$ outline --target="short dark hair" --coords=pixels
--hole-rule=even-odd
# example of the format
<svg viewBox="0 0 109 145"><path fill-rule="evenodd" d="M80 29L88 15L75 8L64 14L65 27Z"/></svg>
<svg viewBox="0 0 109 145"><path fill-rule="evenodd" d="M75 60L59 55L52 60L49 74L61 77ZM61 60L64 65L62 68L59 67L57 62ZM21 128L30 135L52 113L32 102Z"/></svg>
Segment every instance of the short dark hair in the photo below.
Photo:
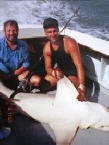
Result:
<svg viewBox="0 0 109 145"><path fill-rule="evenodd" d="M18 24L16 20L10 20L12 19L5 21L4 24L4 31L5 29L8 25L14 25L17 29L18 31L19 29L19 28Z"/></svg>
<svg viewBox="0 0 109 145"><path fill-rule="evenodd" d="M54 27L58 28L58 21L55 19L50 17L46 19L45 19L43 23L43 27L44 29Z"/></svg>

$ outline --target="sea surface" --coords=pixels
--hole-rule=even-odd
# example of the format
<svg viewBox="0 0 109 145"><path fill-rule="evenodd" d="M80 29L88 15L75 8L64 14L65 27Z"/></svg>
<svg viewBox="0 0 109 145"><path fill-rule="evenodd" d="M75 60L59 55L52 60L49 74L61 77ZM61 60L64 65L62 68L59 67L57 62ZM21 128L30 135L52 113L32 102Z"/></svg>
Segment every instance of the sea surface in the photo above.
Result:
<svg viewBox="0 0 109 145"><path fill-rule="evenodd" d="M109 0L4 0L0 1L0 25L2 25L5 20L9 19L13 19L17 20L19 24L37 24L42 25L44 18L48 17L52 17L56 18L59 22L60 27L61 26L65 26L65 25L69 20L72 16L72 18L68 24L67 27L81 32L90 34L96 37L101 38L108 41L109 39Z"/></svg>

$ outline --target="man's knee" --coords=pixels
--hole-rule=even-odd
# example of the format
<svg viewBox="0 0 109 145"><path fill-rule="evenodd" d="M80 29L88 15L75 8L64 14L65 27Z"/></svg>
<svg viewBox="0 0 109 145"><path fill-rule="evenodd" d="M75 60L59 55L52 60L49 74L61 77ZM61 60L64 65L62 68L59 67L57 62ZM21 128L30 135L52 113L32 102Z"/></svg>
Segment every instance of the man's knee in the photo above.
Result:
<svg viewBox="0 0 109 145"><path fill-rule="evenodd" d="M18 77L18 80L21 81L29 74L29 73L28 69L27 71L23 71Z"/></svg>
<svg viewBox="0 0 109 145"><path fill-rule="evenodd" d="M51 82L43 78L42 78L40 82L40 84L38 88L39 88L39 90L43 93L47 93L45 92L51 91L55 89L56 89L56 83L55 85L51 85Z"/></svg>
<svg viewBox="0 0 109 145"><path fill-rule="evenodd" d="M58 80L52 76L50 75L46 75L45 78L45 80L49 82L50 83L52 87L56 85Z"/></svg>
<svg viewBox="0 0 109 145"><path fill-rule="evenodd" d="M30 84L35 87L39 86L41 81L41 77L37 75L33 75L30 80Z"/></svg>

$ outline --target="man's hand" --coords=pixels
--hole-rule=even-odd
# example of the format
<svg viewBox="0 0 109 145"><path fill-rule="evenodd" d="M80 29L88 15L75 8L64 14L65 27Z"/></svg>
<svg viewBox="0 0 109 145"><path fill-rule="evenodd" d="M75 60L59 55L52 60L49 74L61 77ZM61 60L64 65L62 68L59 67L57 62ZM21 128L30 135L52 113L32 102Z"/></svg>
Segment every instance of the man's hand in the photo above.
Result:
<svg viewBox="0 0 109 145"><path fill-rule="evenodd" d="M28 68L22 67L19 68L14 71L14 75L17 76L21 75L23 72L28 72L26 74L30 72L26 69Z"/></svg>
<svg viewBox="0 0 109 145"><path fill-rule="evenodd" d="M78 90L79 95L78 95L77 99L80 101L86 101L85 90L85 86L82 84L80 84L77 90Z"/></svg>
<svg viewBox="0 0 109 145"><path fill-rule="evenodd" d="M21 81L22 81L26 78L29 73L29 71L27 70L25 71L21 74L18 76L18 80Z"/></svg>
<svg viewBox="0 0 109 145"><path fill-rule="evenodd" d="M52 76L56 78L56 79L60 79L63 78L64 75L62 71L58 68L54 69L52 72Z"/></svg>

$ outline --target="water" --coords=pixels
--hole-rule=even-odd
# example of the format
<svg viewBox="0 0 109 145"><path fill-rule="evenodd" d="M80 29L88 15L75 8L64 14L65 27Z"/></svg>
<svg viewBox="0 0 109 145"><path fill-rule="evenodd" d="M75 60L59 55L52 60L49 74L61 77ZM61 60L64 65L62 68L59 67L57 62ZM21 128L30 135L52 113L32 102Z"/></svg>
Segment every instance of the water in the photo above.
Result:
<svg viewBox="0 0 109 145"><path fill-rule="evenodd" d="M59 22L59 26L64 26L66 22L70 19L70 17L74 15L75 10L79 8L79 9L76 16L72 18L70 22L67 26L67 28L69 28L80 31L84 33L87 33L97 37L105 40L109 40L109 0L22 0L6 0L0 2L0 12L1 16L0 17L0 25L2 25L5 20L10 19L15 19L17 20L19 24L40 24L42 25L44 18L48 17L52 17L56 18Z"/></svg>

